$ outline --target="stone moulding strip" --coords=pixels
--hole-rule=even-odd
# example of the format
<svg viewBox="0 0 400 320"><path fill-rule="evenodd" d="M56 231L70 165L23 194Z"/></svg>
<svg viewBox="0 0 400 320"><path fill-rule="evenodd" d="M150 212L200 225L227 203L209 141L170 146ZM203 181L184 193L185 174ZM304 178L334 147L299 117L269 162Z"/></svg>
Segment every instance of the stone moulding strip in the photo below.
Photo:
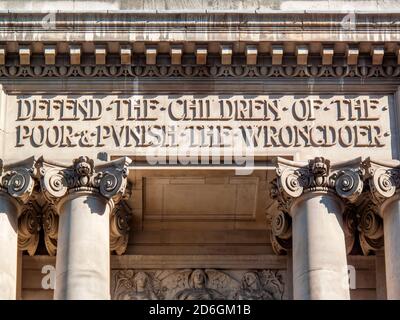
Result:
<svg viewBox="0 0 400 320"><path fill-rule="evenodd" d="M186 255L136 255L112 256L111 261L111 268L114 269L128 268L143 269L160 268L158 269L169 268L223 268L240 269L244 268L261 269L267 268L274 269L286 269L286 257L273 255L269 255Z"/></svg>
<svg viewBox="0 0 400 320"><path fill-rule="evenodd" d="M3 27L18 26L24 27L35 25L40 25L42 17L50 13L60 17L57 26L102 26L125 27L153 25L161 24L171 26L175 26L184 24L196 26L200 18L204 25L211 25L222 24L248 26L276 26L278 22L280 25L289 26L293 25L298 26L306 22L311 25L320 26L340 26L344 16L351 13L357 18L355 22L357 25L368 25L378 27L381 25L387 28L393 28L396 24L387 25L383 23L389 20L392 22L397 20L400 15L400 11L379 10L375 12L369 11L346 10L340 11L312 11L306 10L290 11L268 10L157 10L142 11L128 10L82 11L47 10L43 11L9 10L0 10L0 16L4 22ZM107 20L99 22L93 19L94 17L98 18L107 17Z"/></svg>
<svg viewBox="0 0 400 320"><path fill-rule="evenodd" d="M372 65L358 66L323 66L319 65L305 66L274 66L262 65L252 66L240 65L224 66L220 65L204 66L195 66L189 65L183 66L165 65L145 66L123 65L78 65L80 66L66 65L51 66L31 65L26 66L18 65L6 65L0 67L0 78L251 78L333 78L358 78L362 79L375 78L398 78L400 75L400 66L378 66Z"/></svg>
<svg viewBox="0 0 400 320"><path fill-rule="evenodd" d="M319 78L317 82L312 78L247 78L243 79L233 78L180 78L176 77L154 78L99 77L87 78L83 77L69 78L58 78L44 77L40 78L26 77L0 77L2 88L6 94L101 94L125 94L129 95L133 93L142 94L175 94L185 93L190 94L219 94L223 92L227 94L238 94L238 83L240 83L241 94L265 94L265 92L281 94L284 90L286 94L309 94L312 87L313 92L333 94L375 93L386 94L393 94L397 91L400 84L400 78L369 78L365 79L357 78Z"/></svg>
<svg viewBox="0 0 400 320"><path fill-rule="evenodd" d="M286 256L278 256L273 254L257 255L133 255L127 254L121 256L111 255L111 269L119 269L132 268L136 269L189 268L225 268L240 269L244 268L259 269L269 268L270 269L286 269ZM24 269L35 269L47 264L51 265L55 265L55 257L44 255L38 255L30 257L23 256L23 265Z"/></svg>

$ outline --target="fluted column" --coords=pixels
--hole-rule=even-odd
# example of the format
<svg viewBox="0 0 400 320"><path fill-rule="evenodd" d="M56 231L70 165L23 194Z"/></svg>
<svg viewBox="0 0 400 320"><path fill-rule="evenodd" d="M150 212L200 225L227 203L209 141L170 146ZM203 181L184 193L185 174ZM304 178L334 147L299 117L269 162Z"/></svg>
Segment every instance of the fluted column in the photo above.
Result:
<svg viewBox="0 0 400 320"><path fill-rule="evenodd" d="M277 169L277 177L273 182L271 191L272 197L278 200L279 206L282 211L273 222L273 238L280 240L288 239L289 224L291 219L293 263L293 291L294 299L350 299L349 290L346 252L345 235L342 216L344 212L346 202L354 202L362 190L363 185L359 168L361 163L359 159L353 162L331 165L329 161L323 158L315 158L306 165L278 158Z"/></svg>
<svg viewBox="0 0 400 320"><path fill-rule="evenodd" d="M34 166L35 160L31 158L24 161L4 166L0 163L0 257L0 300L7 299L16 299L17 273L18 237L18 218L23 210L23 206L29 199L34 187L34 181L32 177L34 173Z"/></svg>
<svg viewBox="0 0 400 320"><path fill-rule="evenodd" d="M367 159L364 163L368 179L369 189L371 193L372 199L377 206L379 214L383 220L384 240L385 262L386 273L387 295L387 299L400 299L400 191L400 166L398 161L394 161L386 162Z"/></svg>
<svg viewBox="0 0 400 320"><path fill-rule="evenodd" d="M55 243L56 245L56 270L55 299L110 299L110 219L115 216L114 212L117 204L126 193L128 166L130 161L127 157L100 166L94 167L93 161L85 156L75 160L72 167L65 168L43 161L41 167L41 186L45 196L50 202L50 207L46 212L46 217L51 221L55 221L53 211L59 215L58 228L58 236L54 235L51 225L47 227L46 239L49 252L55 253Z"/></svg>

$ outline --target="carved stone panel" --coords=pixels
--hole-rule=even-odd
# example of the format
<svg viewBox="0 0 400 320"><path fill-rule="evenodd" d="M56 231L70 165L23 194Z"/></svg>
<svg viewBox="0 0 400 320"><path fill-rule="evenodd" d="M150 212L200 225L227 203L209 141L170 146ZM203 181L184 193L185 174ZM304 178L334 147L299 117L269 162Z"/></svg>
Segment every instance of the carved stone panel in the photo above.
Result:
<svg viewBox="0 0 400 320"><path fill-rule="evenodd" d="M296 95L288 94L276 95L246 94L226 95L213 93L201 95L57 95L20 95L8 94L7 107L3 109L4 125L2 132L6 153L0 156L17 160L22 153L40 155L45 154L54 160L64 161L80 155L86 155L95 158L102 152L112 156L129 155L148 157L151 162L157 164L173 156L194 152L195 159L204 154L209 156L212 151L224 149L224 156L229 154L252 155L267 155L299 154L303 160L322 153L333 160L342 160L353 155L368 156L372 151L376 158L398 157L398 151L395 143L397 135L393 96L384 94L374 95L353 94L349 95Z"/></svg>
<svg viewBox="0 0 400 320"><path fill-rule="evenodd" d="M242 177L233 176L229 177L190 176L180 177L150 177L144 179L145 209L144 218L147 220L181 221L186 220L255 220L256 214L258 194L258 190L260 182L258 177L250 177L246 176Z"/></svg>
<svg viewBox="0 0 400 320"><path fill-rule="evenodd" d="M232 299L237 300L280 300L284 299L285 284L285 272L281 270L233 270L199 269L155 270L140 270L127 269L112 271L111 290L112 299L117 300L220 300Z"/></svg>

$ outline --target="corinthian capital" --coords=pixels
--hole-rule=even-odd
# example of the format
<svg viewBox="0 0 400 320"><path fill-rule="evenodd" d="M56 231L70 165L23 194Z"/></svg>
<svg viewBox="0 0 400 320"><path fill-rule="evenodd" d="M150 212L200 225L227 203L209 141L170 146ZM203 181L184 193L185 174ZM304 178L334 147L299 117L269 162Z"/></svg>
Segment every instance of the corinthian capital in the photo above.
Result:
<svg viewBox="0 0 400 320"><path fill-rule="evenodd" d="M106 198L111 200L115 203L119 202L125 194L127 183L128 167L131 161L130 159L125 157L102 165L95 166L93 160L87 157L83 156L74 160L72 166L64 166L45 161L41 158L40 163L40 184L44 195L49 202L56 205L65 195L75 192L93 192L98 193Z"/></svg>
<svg viewBox="0 0 400 320"><path fill-rule="evenodd" d="M35 166L36 162L35 158L32 157L22 161L10 164L4 165L0 159L0 191L6 193L17 201L20 205L27 203L32 194L35 184L34 178L36 171ZM18 206L19 215L23 206Z"/></svg>
<svg viewBox="0 0 400 320"><path fill-rule="evenodd" d="M364 168L368 186L372 197L372 201L379 206L386 200L394 196L400 187L400 163L397 161L377 161L367 158L363 163Z"/></svg>
<svg viewBox="0 0 400 320"><path fill-rule="evenodd" d="M317 157L306 163L296 162L287 160L282 158L277 158L276 179L272 180L271 197L278 201L281 210L289 212L293 201L301 196L305 193L315 191L332 193L349 202L355 202L363 189L361 159L356 159L352 161L332 164L330 161L322 157Z"/></svg>

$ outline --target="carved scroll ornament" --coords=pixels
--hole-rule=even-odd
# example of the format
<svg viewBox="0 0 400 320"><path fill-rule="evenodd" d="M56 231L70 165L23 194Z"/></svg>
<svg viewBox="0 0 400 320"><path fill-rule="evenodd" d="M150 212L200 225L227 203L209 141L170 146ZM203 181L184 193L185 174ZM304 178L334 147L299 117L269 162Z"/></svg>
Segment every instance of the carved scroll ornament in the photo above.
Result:
<svg viewBox="0 0 400 320"><path fill-rule="evenodd" d="M37 204L33 200L33 194L35 185L36 163L36 159L32 157L22 161L7 165L0 164L0 191L10 197L14 203L16 207L18 219L18 246L20 250L27 250L30 255L34 255L36 251L39 242L40 220L40 215Z"/></svg>
<svg viewBox="0 0 400 320"><path fill-rule="evenodd" d="M304 193L314 191L330 192L350 202L354 202L362 192L363 188L362 172L360 167L356 167L358 162L361 167L361 160L356 159L355 163L337 165L332 167L329 160L322 157L318 157L309 161L308 166L302 166L296 163L282 159L278 159L277 170L276 169L277 178L272 182L271 197L279 202L280 208L289 212L294 200L299 197Z"/></svg>
<svg viewBox="0 0 400 320"><path fill-rule="evenodd" d="M110 250L115 252L120 255L124 253L128 244L129 226L131 214L126 205L120 205L120 201L129 196L129 189L127 178L130 159L123 158L95 167L93 159L83 156L74 160L72 167L64 167L46 162L42 158L40 165L40 183L43 194L49 203L44 210L43 217L43 222L45 243L47 250L50 255L56 255L58 231L58 206L63 197L75 192L88 192L96 194L107 199L111 205L110 224Z"/></svg>
<svg viewBox="0 0 400 320"><path fill-rule="evenodd" d="M34 177L36 173L36 159L32 157L20 162L9 165L4 165L0 161L0 191L5 193L17 200L18 204L24 204L28 201L32 194L35 184Z"/></svg>
<svg viewBox="0 0 400 320"><path fill-rule="evenodd" d="M309 161L307 165L278 158L276 173L277 177L272 182L271 191L271 197L278 202L278 208L281 212L274 216L272 220L272 224L271 241L273 249L277 254L281 254L291 248L291 222L290 211L295 200L304 194L310 192L321 192L334 194L348 204L354 203L362 193L363 189L363 172L361 166L361 158L350 162L331 165L330 161L322 157L317 157Z"/></svg>
<svg viewBox="0 0 400 320"><path fill-rule="evenodd" d="M388 199L394 196L400 187L400 170L399 163L392 161L388 162L378 161L374 161L369 158L363 162L363 166L366 173L365 173L370 193L372 197L372 201L377 205L380 206Z"/></svg>
<svg viewBox="0 0 400 320"><path fill-rule="evenodd" d="M127 184L128 166L131 160L125 157L95 168L93 160L85 156L81 156L73 161L72 167L61 167L41 160L40 177L40 182L43 193L46 198L50 203L57 204L61 198L70 193L79 191L94 192L98 193L108 199L112 200L115 204L119 202L125 194Z"/></svg>

